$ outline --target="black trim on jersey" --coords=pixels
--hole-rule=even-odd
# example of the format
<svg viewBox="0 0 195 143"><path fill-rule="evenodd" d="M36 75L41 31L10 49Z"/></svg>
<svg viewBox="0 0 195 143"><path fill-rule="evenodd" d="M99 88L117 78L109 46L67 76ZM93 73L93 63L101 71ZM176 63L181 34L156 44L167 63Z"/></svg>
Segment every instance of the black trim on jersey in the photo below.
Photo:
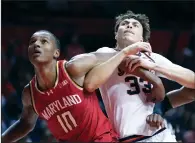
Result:
<svg viewBox="0 0 195 143"><path fill-rule="evenodd" d="M135 140L131 141L134 142L135 142L147 139L152 137L160 133L166 129L167 128L163 128L159 130L157 132L151 136L146 136L138 135L134 135L119 139L120 142L127 141L135 138ZM139 139L136 139L137 137Z"/></svg>
<svg viewBox="0 0 195 143"><path fill-rule="evenodd" d="M155 62L150 56L145 53L147 52L142 52L142 53L155 63Z"/></svg>

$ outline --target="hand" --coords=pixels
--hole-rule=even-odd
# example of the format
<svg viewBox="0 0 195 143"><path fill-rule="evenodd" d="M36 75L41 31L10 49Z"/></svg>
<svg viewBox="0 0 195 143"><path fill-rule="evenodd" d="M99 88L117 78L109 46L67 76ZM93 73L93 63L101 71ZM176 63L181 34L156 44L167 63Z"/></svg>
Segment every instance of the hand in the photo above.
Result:
<svg viewBox="0 0 195 143"><path fill-rule="evenodd" d="M161 127L164 128L165 126L164 119L160 116L162 115L156 114L150 114L152 115L148 115L146 119L146 122L152 127L156 127L157 128Z"/></svg>
<svg viewBox="0 0 195 143"><path fill-rule="evenodd" d="M128 68L129 72L133 72L137 67L142 67L146 69L151 70L156 66L156 63L155 63L148 58L144 57L140 57L135 55L131 55L127 57L126 60L126 68Z"/></svg>
<svg viewBox="0 0 195 143"><path fill-rule="evenodd" d="M146 42L137 42L133 44L126 47L122 50L126 55L135 55L137 53L143 51L141 52L146 52L151 53L152 52L150 44Z"/></svg>

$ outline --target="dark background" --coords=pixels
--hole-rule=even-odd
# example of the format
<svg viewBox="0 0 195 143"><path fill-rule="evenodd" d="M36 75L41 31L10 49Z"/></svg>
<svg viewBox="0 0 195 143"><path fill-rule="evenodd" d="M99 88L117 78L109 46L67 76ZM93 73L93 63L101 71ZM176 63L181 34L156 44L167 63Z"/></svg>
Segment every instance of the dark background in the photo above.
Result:
<svg viewBox="0 0 195 143"><path fill-rule="evenodd" d="M187 68L195 71L194 52L195 51L194 44L195 25L194 20L195 5L193 1L143 1L139 0L135 1L122 1L111 0L107 1L99 0L79 0L57 0L35 1L17 1L3 0L1 4L2 14L2 30L1 48L2 82L1 86L2 108L2 131L3 131L19 118L22 106L21 101L21 92L23 88L31 79L33 75L33 68L28 60L27 54L28 40L35 31L44 29L52 32L60 39L61 45L61 59L68 59L77 54L94 51L103 46L114 47L115 44L114 33L115 16L128 10L132 10L136 13L143 13L150 17L151 30L152 30L150 42L154 51L163 55L173 62ZM170 111L166 117L176 135L178 140L188 141L193 140L195 141L195 112L195 102ZM45 122L38 120L35 130L28 135L29 136L23 140L36 141L45 140L49 141L54 140L47 128ZM167 92L180 87L177 83L162 79ZM101 98L100 100L100 105L102 105Z"/></svg>

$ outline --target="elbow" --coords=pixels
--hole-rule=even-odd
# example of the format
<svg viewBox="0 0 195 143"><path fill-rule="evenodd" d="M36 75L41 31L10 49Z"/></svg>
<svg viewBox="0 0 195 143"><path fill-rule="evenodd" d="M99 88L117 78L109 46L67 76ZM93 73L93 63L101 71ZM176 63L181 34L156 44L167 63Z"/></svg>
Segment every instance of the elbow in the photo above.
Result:
<svg viewBox="0 0 195 143"><path fill-rule="evenodd" d="M87 80L87 78L84 82L84 86L83 84L84 89L88 91L89 92L94 92L97 88L96 84L93 83L96 83L91 81L93 80Z"/></svg>
<svg viewBox="0 0 195 143"><path fill-rule="evenodd" d="M79 69L81 68L80 64L77 63L73 61L69 62L66 63L66 68L69 73L69 74L74 75L79 75L77 74L81 71Z"/></svg>
<svg viewBox="0 0 195 143"><path fill-rule="evenodd" d="M194 81L189 83L186 85L190 85L185 87L192 89L193 91L195 89L195 85Z"/></svg>
<svg viewBox="0 0 195 143"><path fill-rule="evenodd" d="M35 126L35 124L33 125L29 125L29 132L32 132L34 130Z"/></svg>
<svg viewBox="0 0 195 143"><path fill-rule="evenodd" d="M26 129L26 130L28 133L34 130L35 126L35 122L27 121L26 121L22 119L19 120L20 124L22 124Z"/></svg>

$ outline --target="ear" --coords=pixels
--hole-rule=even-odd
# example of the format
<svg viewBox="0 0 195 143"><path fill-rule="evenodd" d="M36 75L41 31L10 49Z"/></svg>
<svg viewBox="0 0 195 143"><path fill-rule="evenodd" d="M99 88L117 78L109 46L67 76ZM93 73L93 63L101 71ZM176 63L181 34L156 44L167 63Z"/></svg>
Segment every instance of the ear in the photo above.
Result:
<svg viewBox="0 0 195 143"><path fill-rule="evenodd" d="M118 38L117 32L115 32L115 40L117 40L117 36Z"/></svg>
<svg viewBox="0 0 195 143"><path fill-rule="evenodd" d="M60 50L58 49L56 49L54 53L54 58L57 59L60 55Z"/></svg>
<svg viewBox="0 0 195 143"><path fill-rule="evenodd" d="M140 42L143 42L143 37L141 37Z"/></svg>

